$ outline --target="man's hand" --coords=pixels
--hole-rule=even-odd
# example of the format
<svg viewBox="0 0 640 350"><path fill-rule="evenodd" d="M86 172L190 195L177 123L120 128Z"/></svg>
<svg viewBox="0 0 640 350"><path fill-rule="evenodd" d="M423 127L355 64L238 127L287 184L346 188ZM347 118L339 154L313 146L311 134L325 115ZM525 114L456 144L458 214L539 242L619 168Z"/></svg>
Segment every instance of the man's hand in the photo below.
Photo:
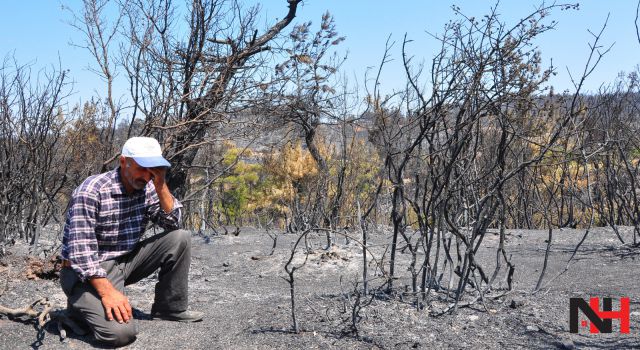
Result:
<svg viewBox="0 0 640 350"><path fill-rule="evenodd" d="M106 278L92 278L88 281L96 290L101 299L107 320L111 321L115 319L118 323L127 323L133 318L132 311L128 298L114 287Z"/></svg>
<svg viewBox="0 0 640 350"><path fill-rule="evenodd" d="M128 298L117 290L113 288L113 291L109 293L102 297L102 303L105 310L105 315L109 321L116 320L120 323L128 323L132 316L132 309L129 302Z"/></svg>
<svg viewBox="0 0 640 350"><path fill-rule="evenodd" d="M152 180L157 190L162 189L163 186L165 186L165 180L167 171L167 167L155 167L151 168L148 168L148 169L152 176Z"/></svg>
<svg viewBox="0 0 640 350"><path fill-rule="evenodd" d="M151 174L153 183L159 198L161 209L166 213L170 213L173 209L174 202L173 197L168 188L165 181L167 171L167 167L155 167L151 168L148 168L148 170Z"/></svg>

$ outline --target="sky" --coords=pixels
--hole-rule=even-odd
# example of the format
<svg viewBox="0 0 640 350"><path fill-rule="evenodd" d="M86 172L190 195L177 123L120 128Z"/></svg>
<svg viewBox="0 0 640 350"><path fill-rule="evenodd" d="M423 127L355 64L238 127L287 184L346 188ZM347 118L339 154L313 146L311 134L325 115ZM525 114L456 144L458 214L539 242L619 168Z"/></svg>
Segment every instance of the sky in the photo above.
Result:
<svg viewBox="0 0 640 350"><path fill-rule="evenodd" d="M337 31L347 39L338 47L339 54L348 56L343 68L346 75L362 84L366 70L376 70L381 61L387 39L395 43L390 52L392 61L384 67L381 84L389 88L401 88L404 80L401 64L401 46L404 35L413 41L408 45L408 51L416 61L430 61L436 52L437 44L430 34L440 34L448 21L457 18L451 9L452 4L459 6L466 15L480 17L496 5L495 1L471 0L394 0L306 0L299 9L296 22L312 21L317 27L324 12L329 11L335 19ZM569 72L577 77L584 68L589 52L589 43L593 38L589 32L599 32L609 15L609 20L601 39L603 49L614 45L584 85L587 91L597 91L600 86L612 82L620 72L632 72L640 62L640 44L636 36L635 21L637 2L628 0L588 0L580 2L579 10L562 11L554 10L548 19L558 21L555 29L540 36L535 43L542 52L543 65L548 66L552 61L558 73L550 82L558 92L572 87ZM59 67L68 71L73 83L73 94L69 99L82 101L92 96L104 96L105 85L90 69L95 63L87 51L71 43L82 43L82 35L68 23L71 19L70 13L63 9L63 5L78 9L79 0L22 0L0 2L0 59L16 59L19 64L31 64L34 74L45 68ZM498 4L498 12L507 24L513 24L542 5L542 1L504 0ZM286 14L286 0L261 1L264 21L271 23ZM259 1L245 0L247 6ZM125 84L121 83L123 94Z"/></svg>

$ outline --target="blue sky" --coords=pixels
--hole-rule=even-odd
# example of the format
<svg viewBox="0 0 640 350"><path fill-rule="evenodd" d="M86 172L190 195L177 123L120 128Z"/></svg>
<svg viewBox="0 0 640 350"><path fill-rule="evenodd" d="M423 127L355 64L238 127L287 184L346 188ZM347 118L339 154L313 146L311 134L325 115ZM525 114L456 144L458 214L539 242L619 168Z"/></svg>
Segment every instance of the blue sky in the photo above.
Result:
<svg viewBox="0 0 640 350"><path fill-rule="evenodd" d="M402 39L405 33L413 40L408 49L417 60L430 60L435 53L436 43L426 32L440 34L445 23L454 17L451 4L459 5L468 16L482 16L494 5L494 1L468 0L449 1L405 0L388 1L378 0L307 0L299 10L297 21L309 21L318 24L323 13L328 10L335 18L338 32L347 38L338 49L349 55L344 67L351 80L356 78L361 82L367 68L380 64L387 36L397 43L391 53L394 61L388 64L381 83L388 88L399 88L403 80L400 63ZM634 23L637 3L633 1L614 1L589 0L580 2L580 11L554 11L549 18L558 22L555 30L543 34L536 43L542 51L543 63L549 64L552 58L559 74L551 82L558 91L571 88L567 68L577 76L583 68L588 54L589 30L598 33L609 13L609 22L602 38L603 46L615 45L587 82L586 88L594 92L601 84L613 81L620 71L633 71L640 60L640 44L637 40ZM0 54L2 58L14 56L20 64L33 63L33 71L61 63L62 69L67 69L74 82L75 93L71 99L84 99L93 95L104 95L104 85L88 68L94 62L87 52L70 44L83 42L80 33L67 23L70 19L69 13L63 10L61 4L77 7L80 1L35 0L1 1L0 40ZM497 10L508 24L532 12L540 1L501 1ZM264 20L275 20L286 13L286 0L262 1ZM247 5L258 1L246 1Z"/></svg>

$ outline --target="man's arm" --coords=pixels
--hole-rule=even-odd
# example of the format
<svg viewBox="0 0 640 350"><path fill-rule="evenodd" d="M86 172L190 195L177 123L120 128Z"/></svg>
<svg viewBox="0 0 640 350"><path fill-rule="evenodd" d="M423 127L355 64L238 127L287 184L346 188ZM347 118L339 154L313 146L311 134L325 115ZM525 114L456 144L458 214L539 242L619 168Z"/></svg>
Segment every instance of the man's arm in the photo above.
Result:
<svg viewBox="0 0 640 350"><path fill-rule="evenodd" d="M152 175L152 180L158 196L160 202L160 206L163 211L168 214L172 212L174 208L174 198L169 189L166 183L166 175L167 167L157 167L155 168L148 168Z"/></svg>
<svg viewBox="0 0 640 350"><path fill-rule="evenodd" d="M172 195L166 182L166 174L167 168L161 167L155 168L148 168L152 175L152 183L155 190L147 192L148 215L152 221L165 229L171 230L180 228L181 224L181 212L182 204Z"/></svg>
<svg viewBox="0 0 640 350"><path fill-rule="evenodd" d="M95 232L96 227L97 207L98 200L95 194L90 191L86 191L83 189L78 189L73 193L71 204L67 214L64 231L63 238L62 256L71 262L71 266L78 276L84 282L91 276L106 277L106 271L99 266L98 245Z"/></svg>

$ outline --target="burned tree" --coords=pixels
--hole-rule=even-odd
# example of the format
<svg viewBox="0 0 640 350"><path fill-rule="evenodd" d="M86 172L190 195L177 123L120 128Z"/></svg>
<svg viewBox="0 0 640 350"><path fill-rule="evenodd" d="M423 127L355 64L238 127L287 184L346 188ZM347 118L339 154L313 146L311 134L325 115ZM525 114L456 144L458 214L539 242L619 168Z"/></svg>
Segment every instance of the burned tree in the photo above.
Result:
<svg viewBox="0 0 640 350"><path fill-rule="evenodd" d="M341 122L343 134L347 124L353 119L347 111L337 114L341 106L346 106L347 90L341 91L337 79L339 68L344 59L339 57L331 50L343 41L345 37L338 36L332 16L327 12L322 17L319 31L311 33L311 22L295 25L289 36L290 41L285 50L287 58L275 67L274 85L267 92L265 113L271 115L271 120L276 124L286 128L292 128L307 148L318 170L318 180L310 199L314 205L303 213L298 213L294 210L291 218L300 230L304 230L303 221L309 226L321 226L335 229L340 208L345 170L344 163L338 171L336 184L332 180L327 150L322 148L322 136L323 127L329 128ZM345 160L346 145L344 139L340 147ZM331 245L330 231L327 231L327 246Z"/></svg>
<svg viewBox="0 0 640 350"><path fill-rule="evenodd" d="M61 70L45 71L33 74L30 66L22 66L10 58L6 58L0 67L0 162L3 166L0 170L0 242L3 246L8 241L20 238L36 246L42 228L48 224L59 223L65 203L61 195L68 180L67 170L71 164L67 154L68 146L63 140L68 120L62 109L63 101L69 92L66 72Z"/></svg>
<svg viewBox="0 0 640 350"><path fill-rule="evenodd" d="M180 11L171 1L130 1L125 9L129 25L129 45L123 56L129 78L135 108L142 113L145 125L143 133L156 135L166 145L168 158L174 165L168 179L169 187L176 189L176 195L182 197L188 188L187 177L200 147L212 141L223 124L232 120L237 113L247 109L253 96L263 82L261 72L267 65L264 53L272 49L269 44L295 17L300 0L288 0L288 10L283 18L262 33L257 29L258 7L245 10L238 1L192 1L187 9L188 29L184 35L177 23Z"/></svg>
<svg viewBox="0 0 640 350"><path fill-rule="evenodd" d="M570 123L580 112L579 96L580 84L565 110L550 113L539 97L544 94L544 84L553 72L553 68L543 69L540 54L533 44L535 38L553 27L554 23L545 24L546 17L553 8L571 8L566 4L540 8L511 27L502 22L495 10L481 19L465 17L456 6L454 10L462 19L447 25L443 34L436 37L442 46L430 67L430 91L421 90L419 71L408 53L406 38L403 47L403 58L408 80L406 91L398 95L396 104L376 96L372 100L378 113L373 134L380 150L384 155L388 178L393 185L391 220L393 226L388 287L392 291L398 243L400 239L413 249L424 249L425 257L420 267L412 267L412 292L426 300L432 289L444 291L455 300L453 310L469 285L481 295L492 288L488 274L476 260L475 256L489 228L498 227L502 243L508 205L505 189L524 170L541 161L571 127ZM501 244L498 254L498 264L492 280L496 277L502 258L509 268L504 278L510 290L514 268ZM415 230L419 233L422 244L412 243L410 231ZM552 127L543 135L536 134L544 124ZM447 285L442 282L447 267L450 272ZM536 152L528 152L529 145L536 145ZM594 60L587 65L588 69L598 62ZM422 275L421 282L417 281L419 271Z"/></svg>

